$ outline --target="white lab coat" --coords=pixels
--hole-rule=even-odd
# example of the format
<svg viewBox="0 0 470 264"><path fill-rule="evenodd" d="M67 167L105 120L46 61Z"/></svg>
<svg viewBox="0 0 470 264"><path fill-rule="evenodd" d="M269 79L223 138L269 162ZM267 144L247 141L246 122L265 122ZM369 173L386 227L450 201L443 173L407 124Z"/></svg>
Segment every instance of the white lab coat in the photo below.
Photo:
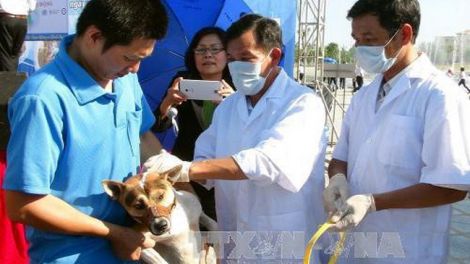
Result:
<svg viewBox="0 0 470 264"><path fill-rule="evenodd" d="M288 77L282 69L274 82L249 115L246 97L237 91L217 107L211 126L197 139L195 150L195 160L230 157L234 158L249 180L231 181L222 180L208 181L208 186L215 186L217 221L221 231L302 231L304 241L295 241L296 252L303 255L306 244L317 227L326 220L322 203L322 192L324 188L324 164L326 141L324 134L325 114L324 107L319 97L307 87L301 86Z"/></svg>
<svg viewBox="0 0 470 264"><path fill-rule="evenodd" d="M348 169L347 173L352 195L387 192L420 183L426 183L436 185L448 185L468 190L470 183L470 103L453 82L433 66L426 55L422 54L399 78L376 113L375 108L378 91L382 76L380 75L369 85L360 90L354 97L344 119L340 138L333 154L334 158L348 162ZM367 216L354 232L372 232L365 246L357 241L352 244L355 248L349 250L349 257L338 263L415 263L438 264L446 263L448 251L448 239L451 211L450 205L419 209L400 209L375 212ZM372 258L359 258L366 251ZM362 236L366 233L357 233L351 236Z"/></svg>

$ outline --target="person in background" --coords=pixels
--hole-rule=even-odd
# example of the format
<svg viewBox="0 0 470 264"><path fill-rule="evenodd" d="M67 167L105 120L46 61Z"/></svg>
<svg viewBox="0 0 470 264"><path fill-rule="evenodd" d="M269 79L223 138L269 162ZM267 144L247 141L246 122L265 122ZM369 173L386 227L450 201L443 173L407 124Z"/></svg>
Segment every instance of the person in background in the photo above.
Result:
<svg viewBox="0 0 470 264"><path fill-rule="evenodd" d="M446 73L446 74L449 78L454 79L454 71L450 68L449 68Z"/></svg>
<svg viewBox="0 0 470 264"><path fill-rule="evenodd" d="M37 0L0 0L0 71L17 71L19 59L27 31L27 17L29 13L35 10Z"/></svg>
<svg viewBox="0 0 470 264"><path fill-rule="evenodd" d="M239 234L254 235L251 245L226 245L224 256L226 263L235 260L230 257L237 257L243 263L243 257L234 252L243 253L244 246L262 249L256 251L256 260L244 260L250 262L279 260L283 263L292 262L292 254L282 252L276 245L274 240L284 232L292 234L298 230L304 236L302 241L307 242L320 223L326 220L321 201L321 197L324 186L324 164L326 141L324 134L325 118L325 110L320 98L310 89L292 80L278 64L282 56L282 35L280 26L274 20L255 14L247 14L231 25L227 31L227 45L228 67L237 91L217 107L211 124L196 141L194 162L182 161L174 155L163 153L148 160L144 165L144 170L157 172L167 169L169 165L182 165L178 173L179 181L198 180L207 180L206 187L215 189L217 220L220 231L235 231ZM319 260L319 254L317 250L312 256L317 264ZM303 249L307 244L301 243L296 245Z"/></svg>
<svg viewBox="0 0 470 264"><path fill-rule="evenodd" d="M466 81L467 75L465 72L465 68L463 67L460 68L459 79L458 86L463 85L466 90L467 90L469 94L470 92L470 87L469 89L466 85Z"/></svg>
<svg viewBox="0 0 470 264"><path fill-rule="evenodd" d="M339 80L339 88L341 89L345 89L346 84L345 81L346 83L346 78L344 77L340 77ZM346 65L346 61L342 61L342 63L340 64Z"/></svg>
<svg viewBox="0 0 470 264"><path fill-rule="evenodd" d="M3 186L5 190L8 216L13 220L27 225L30 246L28 252L32 263L53 263L58 264L81 263L122 263L126 260L138 260L142 248L153 247L154 241L129 227L125 211L120 204L108 198L101 185L103 179L121 181L132 175L137 174L142 160L159 152L161 145L150 130L155 120L139 84L136 73L142 59L151 55L156 42L165 36L168 26L168 18L164 7L159 0L92 0L87 3L79 17L76 28L77 33L63 38L56 58L27 79L10 101L8 111L12 131L7 151L8 165Z"/></svg>
<svg viewBox="0 0 470 264"><path fill-rule="evenodd" d="M302 84L304 84L305 80L304 79L305 71L305 67L303 63L304 62L300 62L299 71L299 82Z"/></svg>
<svg viewBox="0 0 470 264"><path fill-rule="evenodd" d="M349 256L338 260L338 264L347 263L401 264L410 263L443 264L447 262L451 210L451 204L464 199L470 187L470 106L468 100L452 81L433 65L426 55L418 52L415 46L420 24L421 11L418 0L358 0L349 11L348 18L352 20L352 36L355 41L357 62L367 72L378 74L374 80L355 94L345 115L340 136L328 168L329 183L324 192L324 202L336 230L350 229L354 234L355 242L346 241L346 245L352 245Z"/></svg>
<svg viewBox="0 0 470 264"><path fill-rule="evenodd" d="M338 88L337 83L337 78L335 77L328 77L328 85L333 85L333 89L337 89Z"/></svg>
<svg viewBox="0 0 470 264"><path fill-rule="evenodd" d="M202 80L221 81L221 89L218 93L226 97L234 92L232 88L233 84L227 66L227 57L225 45L225 31L217 27L206 27L198 31L194 36L185 54L185 64L188 71L180 72L176 75L172 84L167 91L161 103L154 112L157 121L151 129L155 132L161 132L171 127L173 123L168 114L171 107L176 107L178 115L177 118L178 133L171 153L183 160L192 160L194 157L194 148L196 140L199 136L210 124L212 120L213 113L218 102L195 100L186 100L185 96L179 90L179 83L182 78L189 79ZM205 213L212 218L216 220L214 197L213 190L208 190L196 183L192 182L192 186L199 197Z"/></svg>
<svg viewBox="0 0 470 264"><path fill-rule="evenodd" d="M363 85L364 79L363 80L364 74L364 72L362 68L356 63L355 72L354 86L353 93L357 92Z"/></svg>

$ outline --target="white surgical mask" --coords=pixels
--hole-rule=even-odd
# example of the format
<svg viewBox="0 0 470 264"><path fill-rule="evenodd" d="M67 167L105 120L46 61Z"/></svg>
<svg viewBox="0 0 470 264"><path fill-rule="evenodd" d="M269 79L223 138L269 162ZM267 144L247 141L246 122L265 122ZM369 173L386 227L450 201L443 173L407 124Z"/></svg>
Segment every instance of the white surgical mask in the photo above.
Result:
<svg viewBox="0 0 470 264"><path fill-rule="evenodd" d="M228 63L229 71L232 77L232 80L237 90L246 95L249 96L257 94L263 87L267 78L271 72L272 68L269 71L266 77L261 76L261 69L263 61L270 55L271 51L262 61L258 62L254 62L234 61Z"/></svg>
<svg viewBox="0 0 470 264"><path fill-rule="evenodd" d="M356 46L356 55L357 63L366 71L370 73L383 73L388 70L393 66L396 61L397 56L398 56L402 49L401 48L395 57L386 59L385 48L391 41L396 35L400 29L395 32L395 33L385 45L379 46Z"/></svg>

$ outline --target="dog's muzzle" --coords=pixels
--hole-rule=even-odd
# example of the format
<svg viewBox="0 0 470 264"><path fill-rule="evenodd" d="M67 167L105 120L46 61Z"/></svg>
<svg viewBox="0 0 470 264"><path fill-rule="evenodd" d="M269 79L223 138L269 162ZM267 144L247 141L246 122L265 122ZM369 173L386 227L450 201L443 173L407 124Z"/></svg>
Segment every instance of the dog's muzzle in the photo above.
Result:
<svg viewBox="0 0 470 264"><path fill-rule="evenodd" d="M175 196L174 202L169 206L155 206L150 208L151 212L151 214L149 224L149 228L152 234L159 236L169 231L171 227L171 225L170 216L172 211L176 206L176 198Z"/></svg>

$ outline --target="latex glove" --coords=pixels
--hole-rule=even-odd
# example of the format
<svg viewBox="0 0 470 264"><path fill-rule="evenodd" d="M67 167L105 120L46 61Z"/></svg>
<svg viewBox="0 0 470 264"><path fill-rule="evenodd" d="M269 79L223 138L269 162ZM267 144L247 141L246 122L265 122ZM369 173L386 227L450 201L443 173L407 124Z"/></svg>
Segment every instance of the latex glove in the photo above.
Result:
<svg viewBox="0 0 470 264"><path fill-rule="evenodd" d="M337 208L342 206L349 196L349 186L346 178L344 174L337 174L329 179L329 184L325 189L323 193L323 203L326 210L329 216L333 215L337 210Z"/></svg>
<svg viewBox="0 0 470 264"><path fill-rule="evenodd" d="M189 169L191 162L182 161L182 160L175 156L166 152L163 148L160 154L150 157L143 165L142 171L145 172L164 173L176 167L180 166L180 169L171 173L169 177L171 181L177 182L175 181L182 182L189 182Z"/></svg>
<svg viewBox="0 0 470 264"><path fill-rule="evenodd" d="M337 230L343 230L348 228L355 227L370 213L376 211L375 202L373 197L370 193L366 195L355 195L346 200L345 204L331 217L330 221L337 224L331 228Z"/></svg>

